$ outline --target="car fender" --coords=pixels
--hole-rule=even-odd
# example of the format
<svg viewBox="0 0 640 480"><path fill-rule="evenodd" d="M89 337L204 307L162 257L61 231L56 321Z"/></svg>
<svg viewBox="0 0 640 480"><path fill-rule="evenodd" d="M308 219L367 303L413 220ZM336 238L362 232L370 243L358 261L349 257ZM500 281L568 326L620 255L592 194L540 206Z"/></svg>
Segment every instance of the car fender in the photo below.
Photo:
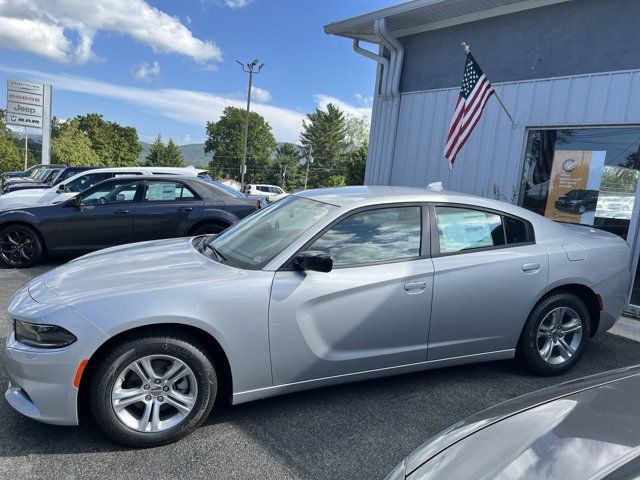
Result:
<svg viewBox="0 0 640 480"><path fill-rule="evenodd" d="M201 222L205 220L216 221L221 221L232 225L238 221L238 217L231 213L226 211L219 208L218 209L219 205L205 205L203 209L202 214L198 219L196 223Z"/></svg>

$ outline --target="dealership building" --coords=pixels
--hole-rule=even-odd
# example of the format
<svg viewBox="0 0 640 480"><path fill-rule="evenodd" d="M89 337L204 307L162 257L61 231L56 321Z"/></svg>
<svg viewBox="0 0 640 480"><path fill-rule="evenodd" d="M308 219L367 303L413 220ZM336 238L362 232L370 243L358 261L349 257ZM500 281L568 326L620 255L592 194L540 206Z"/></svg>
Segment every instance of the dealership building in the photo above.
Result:
<svg viewBox="0 0 640 480"><path fill-rule="evenodd" d="M491 197L523 206L555 220L585 224L608 230L626 238L634 251L630 270L636 273L629 303L640 308L640 276L637 272L640 251L638 185L640 166L640 36L638 32L640 0L416 0L325 25L325 33L352 39L354 51L378 63L365 184L423 186L441 180L446 189ZM512 116L513 124L496 99L491 97L482 116L451 170L443 154L446 138L461 85L466 55L460 44L465 42Z"/></svg>

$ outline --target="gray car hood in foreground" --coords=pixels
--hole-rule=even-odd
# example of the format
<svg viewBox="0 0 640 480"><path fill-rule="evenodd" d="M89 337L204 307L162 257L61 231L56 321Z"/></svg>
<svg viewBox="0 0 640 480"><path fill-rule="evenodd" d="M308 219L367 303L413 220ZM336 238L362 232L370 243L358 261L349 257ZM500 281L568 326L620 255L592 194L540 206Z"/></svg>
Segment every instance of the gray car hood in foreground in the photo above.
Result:
<svg viewBox="0 0 640 480"><path fill-rule="evenodd" d="M36 302L61 304L70 306L99 297L104 299L123 293L139 292L168 285L186 287L204 282L228 280L237 276L238 270L218 263L199 253L193 246L191 238L179 238L138 243L110 248L92 253L71 261L33 280L29 286L29 293Z"/></svg>
<svg viewBox="0 0 640 480"><path fill-rule="evenodd" d="M411 454L406 460L406 473L409 479L462 478L526 478L530 479L573 478L587 479L595 475L599 477L610 468L618 467L640 454L640 367L630 367L544 389L495 406L456 424L430 440Z"/></svg>

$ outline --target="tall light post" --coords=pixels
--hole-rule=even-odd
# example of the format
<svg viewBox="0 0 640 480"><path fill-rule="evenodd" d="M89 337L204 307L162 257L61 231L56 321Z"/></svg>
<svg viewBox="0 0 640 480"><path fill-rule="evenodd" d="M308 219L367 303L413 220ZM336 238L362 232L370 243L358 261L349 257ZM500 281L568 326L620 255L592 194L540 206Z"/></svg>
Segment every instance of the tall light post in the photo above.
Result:
<svg viewBox="0 0 640 480"><path fill-rule="evenodd" d="M244 191L244 181L246 170L246 160L250 114L250 108L252 84L252 79L254 74L259 74L262 69L265 65L264 63L261 64L256 68L260 60L256 59L250 63L244 64L238 60L236 60L244 72L249 74L247 97L246 118L245 123L244 140L243 151L240 170L241 172L241 191Z"/></svg>

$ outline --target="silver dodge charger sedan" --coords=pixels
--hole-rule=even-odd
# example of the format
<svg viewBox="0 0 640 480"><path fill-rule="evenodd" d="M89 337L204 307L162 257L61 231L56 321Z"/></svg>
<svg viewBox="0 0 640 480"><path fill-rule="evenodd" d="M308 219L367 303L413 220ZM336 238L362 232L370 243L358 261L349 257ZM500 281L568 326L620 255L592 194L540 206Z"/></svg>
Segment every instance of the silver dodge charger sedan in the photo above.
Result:
<svg viewBox="0 0 640 480"><path fill-rule="evenodd" d="M23 415L52 424L77 425L82 405L88 406L101 429L120 443L137 446L163 445L185 436L205 420L219 395L236 404L299 390L444 366L519 357L532 372L551 376L571 368L584 352L591 335L611 328L625 305L630 279L628 246L621 238L592 228L559 224L515 206L483 198L426 189L390 187L349 187L300 192L243 220L219 235L146 242L107 249L81 257L38 277L16 293L8 308L14 328L6 343L9 384L5 397Z"/></svg>

